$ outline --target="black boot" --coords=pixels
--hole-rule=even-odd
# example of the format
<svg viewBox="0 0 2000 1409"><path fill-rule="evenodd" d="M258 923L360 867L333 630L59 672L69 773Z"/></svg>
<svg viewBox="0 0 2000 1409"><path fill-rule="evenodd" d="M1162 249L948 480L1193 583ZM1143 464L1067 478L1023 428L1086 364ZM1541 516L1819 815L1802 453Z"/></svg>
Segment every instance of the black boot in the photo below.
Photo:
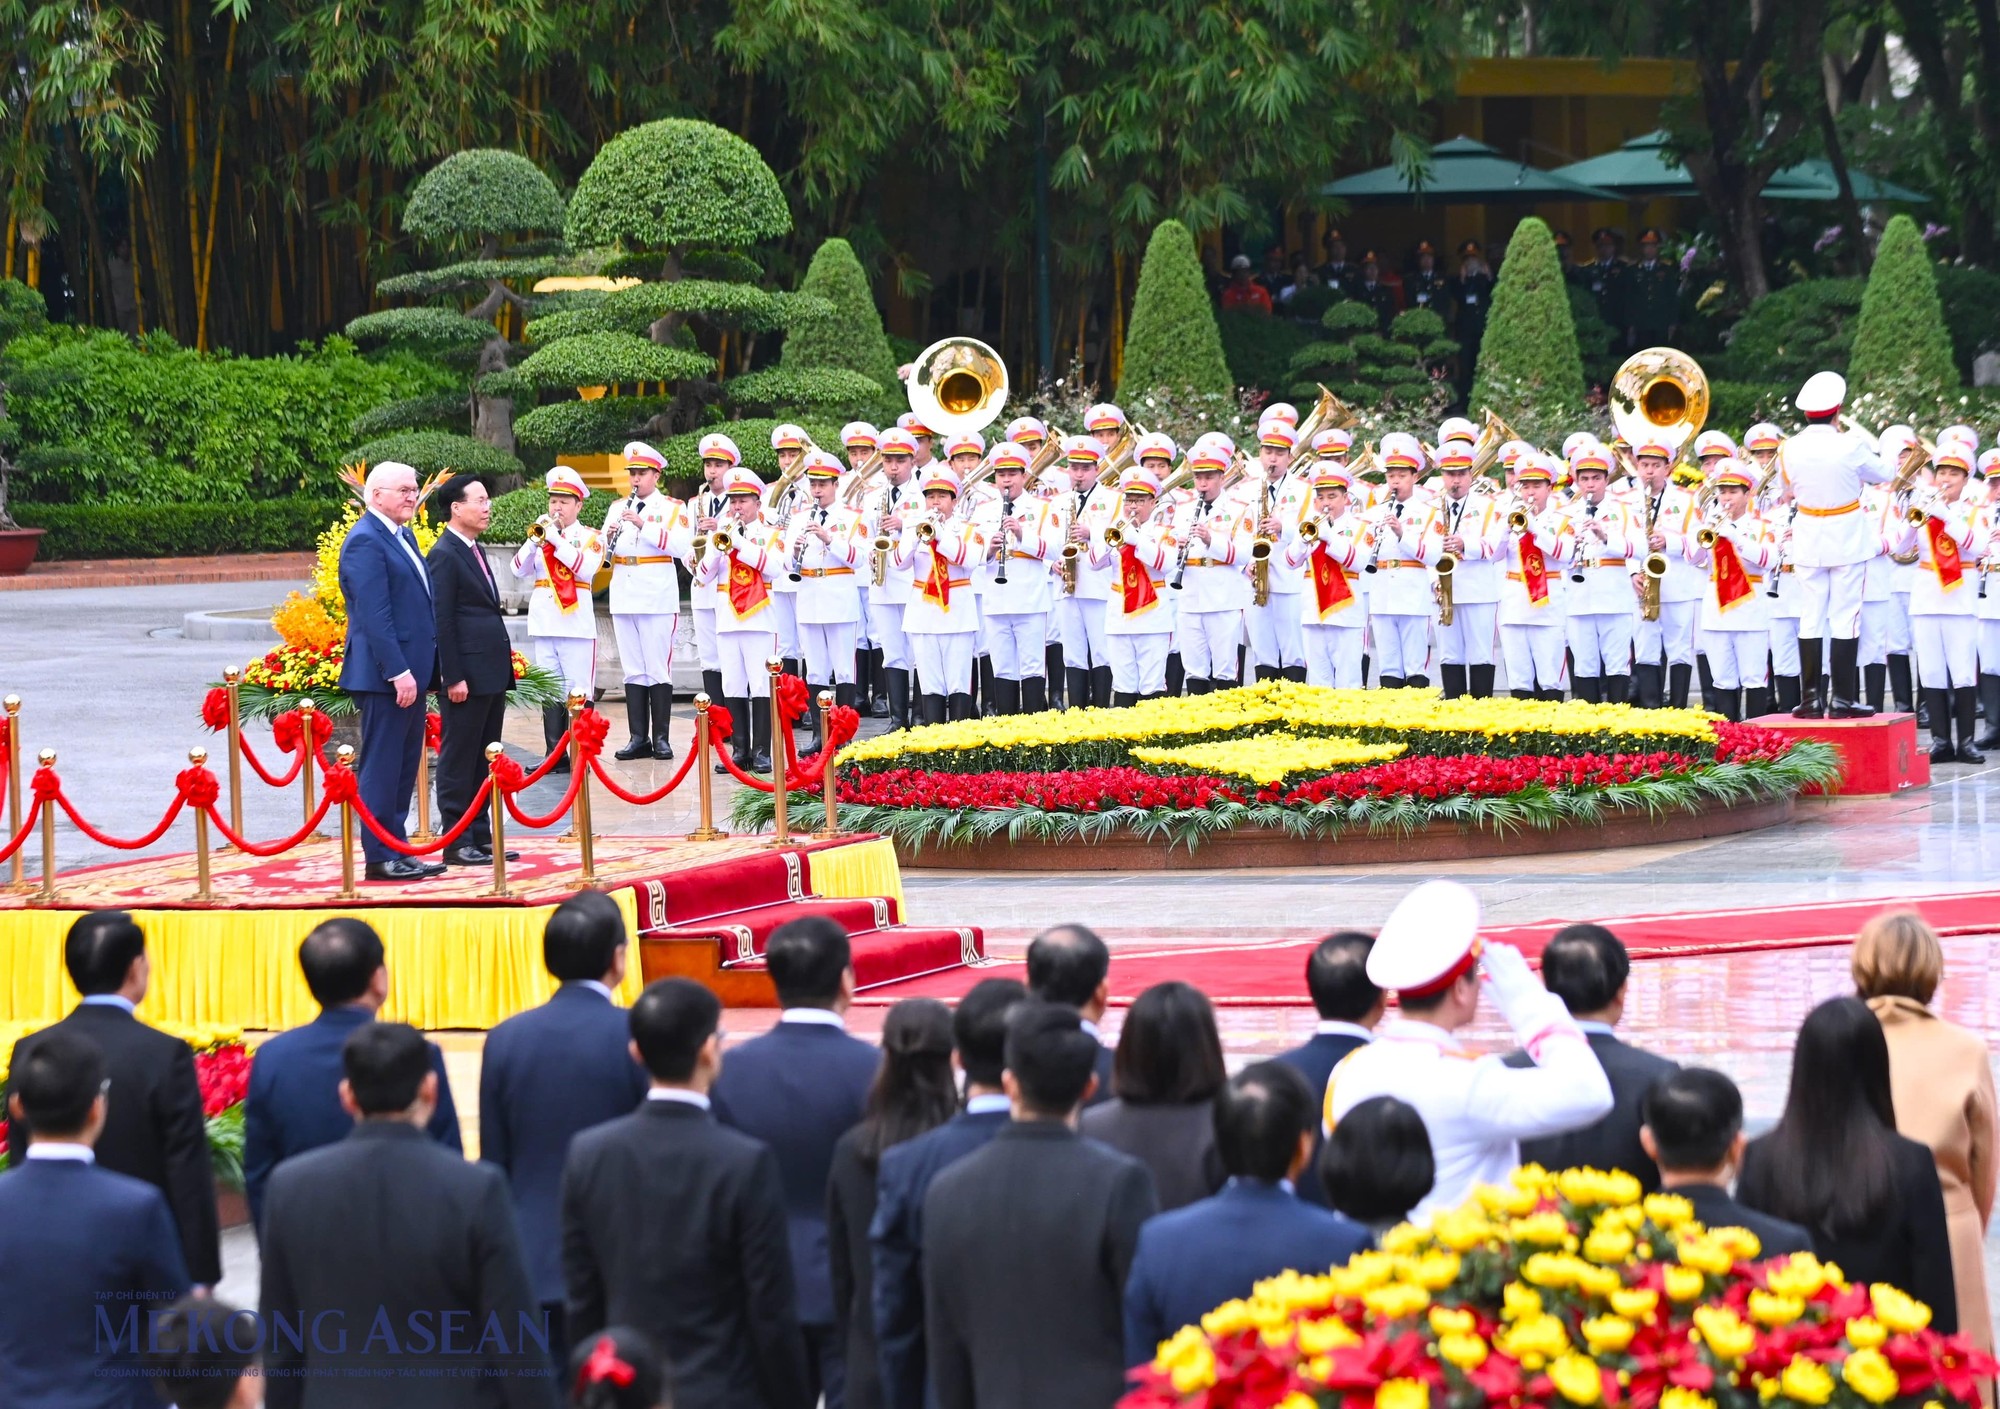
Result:
<svg viewBox="0 0 2000 1409"><path fill-rule="evenodd" d="M752 699L748 703L751 716L752 757L746 772L767 773L772 771L772 756L771 715L769 699Z"/></svg>
<svg viewBox="0 0 2000 1409"><path fill-rule="evenodd" d="M804 675L803 662L796 658L785 657L780 659L783 673L803 679Z"/></svg>
<svg viewBox="0 0 2000 1409"><path fill-rule="evenodd" d="M1637 695L1636 703L1640 708L1659 709L1664 703L1663 667L1656 664L1636 664L1633 672Z"/></svg>
<svg viewBox="0 0 2000 1409"><path fill-rule="evenodd" d="M1048 697L1052 708L1066 708L1066 690L1067 680L1065 662L1060 641L1049 641L1045 646L1044 663Z"/></svg>
<svg viewBox="0 0 2000 1409"><path fill-rule="evenodd" d="M1863 701L1860 686L1860 672L1858 662L1858 638L1836 638L1832 640L1830 673L1831 695L1828 717L1836 719L1866 718L1877 713Z"/></svg>
<svg viewBox="0 0 2000 1409"><path fill-rule="evenodd" d="M996 677L992 683L991 690L993 705L989 707L989 712L1004 715L1013 715L1022 713L1022 682Z"/></svg>
<svg viewBox="0 0 2000 1409"><path fill-rule="evenodd" d="M950 695L947 704L948 717L952 720L967 720L974 717L974 702L971 693L960 692Z"/></svg>
<svg viewBox="0 0 2000 1409"><path fill-rule="evenodd" d="M649 687L637 685L627 681L625 687L625 700L630 738L626 746L614 752L614 758L620 761L628 761L651 756L652 744L648 725L649 713Z"/></svg>
<svg viewBox="0 0 2000 1409"><path fill-rule="evenodd" d="M1564 693L1559 689L1541 689L1536 692L1534 698L1540 701L1549 702L1562 702Z"/></svg>
<svg viewBox="0 0 2000 1409"><path fill-rule="evenodd" d="M1942 689L1924 688L1923 694L1931 724L1932 745L1929 755L1932 764L1945 764L1955 760L1956 752L1952 737L1953 712L1950 691Z"/></svg>
<svg viewBox="0 0 2000 1409"><path fill-rule="evenodd" d="M1603 678L1598 676L1573 676L1571 688L1573 697L1578 700L1593 703L1602 703Z"/></svg>
<svg viewBox="0 0 2000 1409"><path fill-rule="evenodd" d="M809 745L799 746L796 732L808 721L802 720L794 725L794 741L798 758L812 757L824 749L825 725L819 703L819 695L825 687L818 685L808 684L808 718L813 737Z"/></svg>
<svg viewBox="0 0 2000 1409"><path fill-rule="evenodd" d="M1202 677L1189 677L1186 682L1186 693L1190 696L1206 695L1211 692L1212 683L1209 679Z"/></svg>
<svg viewBox="0 0 2000 1409"><path fill-rule="evenodd" d="M984 715L991 715L999 712L995 688L997 680L990 654L978 657L978 667L975 675L978 694L975 712Z"/></svg>
<svg viewBox="0 0 2000 1409"><path fill-rule="evenodd" d="M652 734L651 745L652 758L671 761L675 756L670 739L673 698L673 686L669 683L647 687Z"/></svg>
<svg viewBox="0 0 2000 1409"><path fill-rule="evenodd" d="M1280 678L1280 670L1276 667L1261 665L1255 667L1255 681L1260 683Z"/></svg>
<svg viewBox="0 0 2000 1409"><path fill-rule="evenodd" d="M1533 700L1539 697L1534 690L1522 689L1510 689L1509 693L1512 698L1518 700Z"/></svg>
<svg viewBox="0 0 2000 1409"><path fill-rule="evenodd" d="M1801 694L1801 702L1793 711L1793 717L1803 719L1821 719L1826 717L1827 707L1826 702L1825 681L1822 675L1822 640L1802 638L1799 643Z"/></svg>
<svg viewBox="0 0 2000 1409"><path fill-rule="evenodd" d="M1047 683L1042 676L1027 677L1020 683L1021 691L1021 712L1029 714L1044 712L1049 708L1047 693Z"/></svg>
<svg viewBox="0 0 2000 1409"><path fill-rule="evenodd" d="M1955 689L1953 702L1956 718L1958 746L1954 756L1957 762L1968 764L1984 764L1985 757L1974 744L1975 722L1978 700L1976 687L1962 686Z"/></svg>
<svg viewBox="0 0 2000 1409"><path fill-rule="evenodd" d="M1405 688L1418 689L1427 689L1430 683L1428 676L1421 674L1413 674L1405 678Z"/></svg>
<svg viewBox="0 0 2000 1409"><path fill-rule="evenodd" d="M1092 703L1091 671L1075 667L1064 667L1063 674L1065 685L1065 708L1079 709L1089 707Z"/></svg>
<svg viewBox="0 0 2000 1409"><path fill-rule="evenodd" d="M732 759L739 770L747 771L752 758L749 701L738 698L732 698L722 701L733 725L728 746ZM719 761L713 770L720 775L727 775L730 770Z"/></svg>
<svg viewBox="0 0 2000 1409"><path fill-rule="evenodd" d="M1668 667L1668 686L1667 703L1670 708L1686 708L1689 699L1693 673L1692 667L1687 664L1673 664Z"/></svg>
<svg viewBox="0 0 2000 1409"><path fill-rule="evenodd" d="M1624 674L1608 674L1603 677L1602 698L1605 703L1630 703L1630 679Z"/></svg>
<svg viewBox="0 0 2000 1409"><path fill-rule="evenodd" d="M1112 697L1112 704L1114 708L1128 708L1136 704L1140 698L1137 694L1114 690Z"/></svg>
<svg viewBox="0 0 2000 1409"><path fill-rule="evenodd" d="M907 669L885 668L884 672L888 703L888 714L892 729L907 729L912 726L910 673Z"/></svg>
<svg viewBox="0 0 2000 1409"><path fill-rule="evenodd" d="M1107 665L1096 665L1091 668L1090 698L1097 707L1107 707L1113 700L1113 680L1111 668Z"/></svg>
<svg viewBox="0 0 2000 1409"><path fill-rule="evenodd" d="M1181 694L1186 681L1185 666L1179 651L1173 651L1168 654L1165 670L1166 693L1176 696Z"/></svg>
<svg viewBox="0 0 2000 1409"><path fill-rule="evenodd" d="M1883 713L1887 703L1886 664L1871 664L1862 667L1865 697L1872 710L1877 714Z"/></svg>
<svg viewBox="0 0 2000 1409"><path fill-rule="evenodd" d="M1404 678L1397 676L1384 675L1378 678L1377 687L1384 690L1403 688L1405 683Z"/></svg>
<svg viewBox="0 0 2000 1409"><path fill-rule="evenodd" d="M726 707L721 671L704 669L701 673L702 677L702 692L707 694L712 705Z"/></svg>
<svg viewBox="0 0 2000 1409"><path fill-rule="evenodd" d="M1905 653L1888 654L1886 661L1890 690L1890 698L1895 711L1901 713L1913 713L1912 673L1910 656Z"/></svg>
<svg viewBox="0 0 2000 1409"><path fill-rule="evenodd" d="M1469 677L1468 693L1475 698L1491 698L1494 691L1495 665L1490 664L1474 664L1468 667Z"/></svg>
<svg viewBox="0 0 2000 1409"><path fill-rule="evenodd" d="M563 705L550 705L543 708L545 743L545 758L556 753L568 725L568 713ZM570 761L566 750L555 763L550 772L561 773L570 771Z"/></svg>
<svg viewBox="0 0 2000 1409"><path fill-rule="evenodd" d="M1773 709L1779 713L1789 713L1797 707L1801 700L1800 679L1797 675L1773 675Z"/></svg>
<svg viewBox="0 0 2000 1409"><path fill-rule="evenodd" d="M946 697L938 694L924 693L920 695L921 723L927 725L940 724L946 721Z"/></svg>
<svg viewBox="0 0 2000 1409"><path fill-rule="evenodd" d="M1980 748L2000 748L2000 674L1989 673L1978 676L1978 690L1984 705L1986 725L1984 734L1976 741Z"/></svg>
<svg viewBox="0 0 2000 1409"><path fill-rule="evenodd" d="M1706 713L1717 714L1722 714L1722 693L1720 689L1712 684L1704 685L1701 692L1702 708Z"/></svg>
<svg viewBox="0 0 2000 1409"><path fill-rule="evenodd" d="M1748 688L1745 692L1744 716L1746 720L1759 718L1771 711L1771 692L1767 687Z"/></svg>
<svg viewBox="0 0 2000 1409"><path fill-rule="evenodd" d="M1304 666L1283 667L1280 673L1280 679L1294 683L1303 684L1307 683L1307 672Z"/></svg>
<svg viewBox="0 0 2000 1409"><path fill-rule="evenodd" d="M1717 687L1715 691L1717 702L1716 712L1731 722L1741 722L1741 688L1727 688Z"/></svg>

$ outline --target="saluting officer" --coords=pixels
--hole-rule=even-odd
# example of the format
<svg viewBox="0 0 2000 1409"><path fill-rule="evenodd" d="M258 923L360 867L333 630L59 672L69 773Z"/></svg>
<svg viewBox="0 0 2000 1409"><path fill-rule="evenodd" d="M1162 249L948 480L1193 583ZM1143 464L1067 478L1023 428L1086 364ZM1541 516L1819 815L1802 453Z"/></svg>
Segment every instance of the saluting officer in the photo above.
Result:
<svg viewBox="0 0 2000 1409"><path fill-rule="evenodd" d="M1626 305L1628 348L1632 351L1659 345L1671 345L1676 337L1679 318L1680 276L1676 266L1659 259L1661 236L1659 230L1648 228L1639 237L1639 259L1628 271L1628 295Z"/></svg>
<svg viewBox="0 0 2000 1409"><path fill-rule="evenodd" d="M603 560L602 541L597 531L578 521L588 491L578 471L559 464L547 472L548 512L535 523L539 532L524 543L511 563L517 578L536 581L529 603L528 623L538 665L560 676L564 696L580 692L589 700L595 692L596 627L591 583ZM545 748L552 754L568 726L568 712L562 704L544 708ZM555 764L555 772L567 769L566 759Z"/></svg>
<svg viewBox="0 0 2000 1409"><path fill-rule="evenodd" d="M671 760L674 756L669 736L673 697L672 670L680 597L676 560L690 554L695 529L686 505L658 490L666 459L654 446L636 441L627 444L622 455L630 478L631 494L609 508L602 531L611 566L610 608L623 671L630 741L613 756L625 762L643 757Z"/></svg>

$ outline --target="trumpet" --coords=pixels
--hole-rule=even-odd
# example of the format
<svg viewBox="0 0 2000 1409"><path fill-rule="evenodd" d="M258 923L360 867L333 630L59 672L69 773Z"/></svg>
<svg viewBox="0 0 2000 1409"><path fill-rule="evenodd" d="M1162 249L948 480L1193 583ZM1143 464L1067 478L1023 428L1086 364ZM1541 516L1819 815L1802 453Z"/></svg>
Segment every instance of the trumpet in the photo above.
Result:
<svg viewBox="0 0 2000 1409"><path fill-rule="evenodd" d="M1107 547L1115 549L1120 548L1125 540L1125 529L1122 521L1115 521L1105 528L1103 538Z"/></svg>
<svg viewBox="0 0 2000 1409"><path fill-rule="evenodd" d="M544 524L539 520L530 526L529 535L531 540L539 543L545 541L547 536Z"/></svg>
<svg viewBox="0 0 2000 1409"><path fill-rule="evenodd" d="M727 529L719 527L709 534L707 546L712 551L726 555L732 551L734 544L734 537Z"/></svg>
<svg viewBox="0 0 2000 1409"><path fill-rule="evenodd" d="M1298 535L1301 541L1307 543L1317 543L1322 535L1322 521L1315 515L1302 520L1298 528Z"/></svg>
<svg viewBox="0 0 2000 1409"><path fill-rule="evenodd" d="M1914 526L1920 526L1930 517L1942 517L1941 511L1945 506L1941 497L1935 489L1925 488L1912 493L1904 513L1905 521Z"/></svg>
<svg viewBox="0 0 2000 1409"><path fill-rule="evenodd" d="M1530 514L1524 507L1516 507L1509 513L1507 521L1510 531L1521 533L1527 532L1530 526Z"/></svg>
<svg viewBox="0 0 2000 1409"><path fill-rule="evenodd" d="M1436 578L1433 588L1434 596L1440 612L1440 624L1448 626L1453 623L1455 605L1454 598L1453 578L1459 561L1457 555L1445 551L1436 562Z"/></svg>
<svg viewBox="0 0 2000 1409"><path fill-rule="evenodd" d="M937 522L933 517L927 515L915 525L915 537L919 543L928 545L934 542L938 535L939 530Z"/></svg>

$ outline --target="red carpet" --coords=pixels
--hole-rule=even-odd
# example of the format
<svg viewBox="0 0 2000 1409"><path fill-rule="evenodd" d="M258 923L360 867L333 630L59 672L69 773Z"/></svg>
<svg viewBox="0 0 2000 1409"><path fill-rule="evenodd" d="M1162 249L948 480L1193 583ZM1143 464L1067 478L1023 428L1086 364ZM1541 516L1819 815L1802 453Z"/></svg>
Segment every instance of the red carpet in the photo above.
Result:
<svg viewBox="0 0 2000 1409"><path fill-rule="evenodd" d="M1943 936L2000 933L2000 890L1886 899L1606 918L1599 920L1618 935L1638 961L1764 950L1778 950L1847 944L1865 921L1891 908L1916 908ZM1124 1005L1150 985L1171 979L1192 983L1221 1006L1296 1006L1305 1003L1303 968L1314 941L1288 939L1261 943L1113 951L1110 978L1113 1004ZM861 1001L883 1005L913 995L954 999L988 976L1023 977L1024 964L1017 960L955 970L876 988ZM1554 933L1574 920L1564 919L1525 925L1491 927L1487 937L1512 943L1536 959Z"/></svg>

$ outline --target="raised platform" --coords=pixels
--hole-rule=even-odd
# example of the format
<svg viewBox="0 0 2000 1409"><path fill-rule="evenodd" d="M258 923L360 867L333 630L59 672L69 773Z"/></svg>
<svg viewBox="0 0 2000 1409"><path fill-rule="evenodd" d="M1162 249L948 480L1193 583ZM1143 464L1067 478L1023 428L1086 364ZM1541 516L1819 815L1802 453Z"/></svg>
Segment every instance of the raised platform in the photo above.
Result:
<svg viewBox="0 0 2000 1409"><path fill-rule="evenodd" d="M468 867L422 883L361 883L355 901L338 901L340 862L335 843L313 844L269 861L225 851L212 858L213 905L194 903L195 859L183 854L101 866L60 875L56 905L36 906L33 894L0 894L0 1021L53 1022L76 1002L62 966L62 937L79 913L103 907L131 910L146 929L154 974L144 1013L161 1020L278 1030L309 1021L318 1011L297 969L297 942L318 922L333 915L361 914L382 934L392 989L383 1015L429 1029L483 1029L543 1000L554 987L541 962L541 935L553 908L580 890L576 844L535 837L509 841L522 855L508 867L510 896L492 897L490 869ZM983 939L977 929L915 929L901 925L902 889L893 847L881 837L861 836L776 846L760 835L696 843L680 837L604 836L595 843L597 886L618 901L642 947L620 997L629 1003L647 980L669 971L701 976L691 947L704 948L725 997L761 976L761 947L777 924L806 913L829 912L848 926L863 983L880 984L979 959ZM656 940L687 956L681 967L661 966L650 948Z"/></svg>
<svg viewBox="0 0 2000 1409"><path fill-rule="evenodd" d="M1795 739L1811 739L1832 744L1841 757L1842 775L1837 785L1808 792L1845 796L1884 796L1930 784L1930 764L1927 751L1918 745L1918 728L1913 713L1885 713L1871 718L1850 720L1799 720L1788 714L1770 714L1747 721Z"/></svg>
<svg viewBox="0 0 2000 1409"><path fill-rule="evenodd" d="M898 844L900 864L913 869L977 870L987 872L1163 871L1352 866L1434 861L1443 862L1516 854L1526 849L1539 853L1563 853L1688 841L1773 827L1792 820L1794 799L1786 797L1741 805L1714 802L1692 812L1620 813L1601 822L1505 832L1433 823L1405 832L1352 832L1337 838L1298 837L1271 830L1224 832L1203 839L1195 850L1121 831L1083 844L997 837L977 844L911 847Z"/></svg>

